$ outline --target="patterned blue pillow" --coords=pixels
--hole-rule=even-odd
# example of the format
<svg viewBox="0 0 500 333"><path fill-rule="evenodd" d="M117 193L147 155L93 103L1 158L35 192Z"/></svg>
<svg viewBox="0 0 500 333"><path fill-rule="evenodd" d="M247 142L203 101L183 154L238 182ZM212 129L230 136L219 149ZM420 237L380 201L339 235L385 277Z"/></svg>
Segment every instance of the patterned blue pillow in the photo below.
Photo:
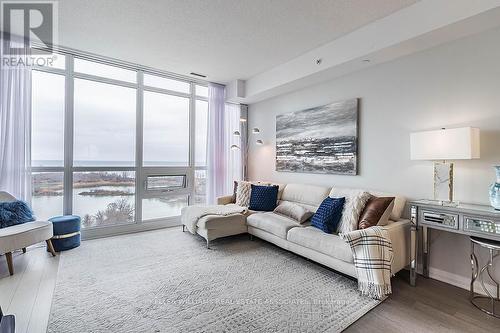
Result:
<svg viewBox="0 0 500 333"><path fill-rule="evenodd" d="M336 231L338 225L342 216L342 213L345 201L345 197L339 198L332 198L328 197L324 199L320 206L312 218L312 226L313 226L325 232L330 234Z"/></svg>
<svg viewBox="0 0 500 333"><path fill-rule="evenodd" d="M10 227L11 226L28 222L31 222L35 220L32 212L28 205L25 202L17 200L19 201L5 202L0 202L0 228Z"/></svg>
<svg viewBox="0 0 500 333"><path fill-rule="evenodd" d="M253 185L252 183L251 187L250 202L249 209L257 211L272 211L276 208L277 204L278 192L278 186L267 186Z"/></svg>

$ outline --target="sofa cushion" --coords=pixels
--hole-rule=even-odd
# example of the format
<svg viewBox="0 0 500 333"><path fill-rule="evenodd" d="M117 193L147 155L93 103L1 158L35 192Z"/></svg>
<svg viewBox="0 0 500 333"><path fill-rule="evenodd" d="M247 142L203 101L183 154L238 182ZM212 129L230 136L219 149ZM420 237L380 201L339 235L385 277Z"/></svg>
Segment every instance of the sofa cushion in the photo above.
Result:
<svg viewBox="0 0 500 333"><path fill-rule="evenodd" d="M33 213L29 207L25 202L18 200L14 201L0 202L0 228L4 228L16 225L34 221Z"/></svg>
<svg viewBox="0 0 500 333"><path fill-rule="evenodd" d="M219 229L227 227L230 227L234 225L240 225L244 226L246 222L246 216L243 214L232 214L227 216L209 215L205 216L199 219L197 223L198 228L207 229Z"/></svg>
<svg viewBox="0 0 500 333"><path fill-rule="evenodd" d="M263 230L281 238L286 239L288 231L295 227L299 227L304 226L296 221L290 218L271 212L267 212L263 213L256 213L251 215L247 217L247 225L255 228Z"/></svg>
<svg viewBox="0 0 500 333"><path fill-rule="evenodd" d="M304 207L299 205L295 203L290 202L282 202L275 208L274 212L285 216L293 219L300 223L303 223L309 219L314 213L310 211Z"/></svg>
<svg viewBox="0 0 500 333"><path fill-rule="evenodd" d="M294 202L316 207L317 208L329 193L331 188L327 187L311 185L297 184L287 184L282 193L281 200Z"/></svg>
<svg viewBox="0 0 500 333"><path fill-rule="evenodd" d="M318 209L311 219L312 226L317 228L323 231L323 232L331 234L336 230L342 216L343 209L345 201L345 198L334 198L327 197L323 201Z"/></svg>
<svg viewBox="0 0 500 333"><path fill-rule="evenodd" d="M257 211L272 211L276 208L278 196L278 186L262 186L251 184L251 192L249 209Z"/></svg>
<svg viewBox="0 0 500 333"><path fill-rule="evenodd" d="M380 197L372 196L366 205L360 217L358 225L359 229L364 229L373 226L379 225L383 226L388 224L390 214L392 211L394 204L394 197Z"/></svg>
<svg viewBox="0 0 500 333"><path fill-rule="evenodd" d="M274 182L272 181L260 180L262 181L252 183L258 185L279 186L278 187L278 200L281 200L281 197L286 186L286 184Z"/></svg>
<svg viewBox="0 0 500 333"><path fill-rule="evenodd" d="M374 191L370 190L370 194L380 197L395 197L394 204L392 211L389 217L389 219L393 221L397 221L401 219L403 213L406 205L406 198L403 196L385 192L378 191Z"/></svg>
<svg viewBox="0 0 500 333"><path fill-rule="evenodd" d="M389 217L389 219L393 221L397 221L401 218L405 208L406 202L406 197L392 193L374 190L365 190L357 189L357 190L345 188L334 187L330 193L329 197L335 197L334 193L340 191L346 191L344 190L353 191L365 191L370 193L371 195L379 197L395 197L394 206L392 211Z"/></svg>
<svg viewBox="0 0 500 333"><path fill-rule="evenodd" d="M249 206L251 191L251 183L246 181L240 181L237 183L236 194L236 198L235 203L240 206L244 207L248 207Z"/></svg>
<svg viewBox="0 0 500 333"><path fill-rule="evenodd" d="M346 262L353 263L353 259L352 252L348 244L337 235L333 234L327 234L316 228L311 226L301 228L294 228L289 230L287 236L287 240L291 242L305 247Z"/></svg>
<svg viewBox="0 0 500 333"><path fill-rule="evenodd" d="M371 197L369 193L365 191L341 188L337 188L333 187L329 195L331 197L336 198L345 197L345 202L341 220L338 226L337 233L347 233L358 229L358 222L361 214L366 204Z"/></svg>

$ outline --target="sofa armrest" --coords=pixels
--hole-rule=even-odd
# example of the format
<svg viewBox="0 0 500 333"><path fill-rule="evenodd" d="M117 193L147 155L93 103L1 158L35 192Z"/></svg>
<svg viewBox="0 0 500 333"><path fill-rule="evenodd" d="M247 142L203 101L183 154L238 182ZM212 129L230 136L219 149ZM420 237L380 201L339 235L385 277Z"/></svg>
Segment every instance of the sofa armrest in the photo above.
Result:
<svg viewBox="0 0 500 333"><path fill-rule="evenodd" d="M392 266L392 274L396 273L405 267L410 263L410 228L411 224L409 220L400 219L402 220L393 222L383 227L388 233L392 243L394 258Z"/></svg>
<svg viewBox="0 0 500 333"><path fill-rule="evenodd" d="M227 195L229 196L218 197L217 200L217 204L220 205L224 205L233 203L232 196L233 195Z"/></svg>

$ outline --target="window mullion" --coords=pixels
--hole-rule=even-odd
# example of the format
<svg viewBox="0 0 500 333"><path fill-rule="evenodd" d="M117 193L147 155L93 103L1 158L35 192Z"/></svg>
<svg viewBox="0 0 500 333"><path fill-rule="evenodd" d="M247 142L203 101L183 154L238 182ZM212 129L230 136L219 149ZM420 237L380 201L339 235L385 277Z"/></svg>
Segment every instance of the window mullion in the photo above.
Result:
<svg viewBox="0 0 500 333"><path fill-rule="evenodd" d="M195 194L195 183L194 181L195 173L194 169L195 165L195 148L196 114L196 104L195 87L195 83L191 82L190 86L190 90L189 115L189 162L188 183L188 187L192 189L188 198L188 205L192 204Z"/></svg>
<svg viewBox="0 0 500 333"><path fill-rule="evenodd" d="M68 215L72 214L73 206L73 169L73 142L74 138L73 134L74 128L74 79L73 75L74 63L74 56L68 55L66 59L65 86L65 110L64 133L64 168L63 191L64 195L63 206L64 215Z"/></svg>
<svg viewBox="0 0 500 333"><path fill-rule="evenodd" d="M143 105L144 89L143 80L144 76L142 71L137 71L136 118L136 159L135 164L136 178L135 193L136 191L135 202L135 223L142 223L142 200L144 192L143 180L143 172L142 168L143 164Z"/></svg>

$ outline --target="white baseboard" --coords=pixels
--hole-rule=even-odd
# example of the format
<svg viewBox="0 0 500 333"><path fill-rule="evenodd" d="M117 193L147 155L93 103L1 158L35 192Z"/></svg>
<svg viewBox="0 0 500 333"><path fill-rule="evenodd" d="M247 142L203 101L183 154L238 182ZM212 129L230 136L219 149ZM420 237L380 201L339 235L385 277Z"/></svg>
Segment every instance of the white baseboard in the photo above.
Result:
<svg viewBox="0 0 500 333"><path fill-rule="evenodd" d="M180 221L180 217L176 217L172 218L153 221L149 222L137 223L98 228L91 228L82 230L82 240L86 240L106 237L110 237L120 235L140 232L144 231L148 231L165 228L177 226L181 225Z"/></svg>
<svg viewBox="0 0 500 333"><path fill-rule="evenodd" d="M455 274L435 268L429 267L429 277L436 280L464 289L468 291L470 290L470 284L471 278L460 275ZM485 295L485 294L478 280L474 284L474 291L477 293ZM495 291L496 287L492 284L488 283L485 283L486 287L491 291ZM424 278L420 276L419 278Z"/></svg>

